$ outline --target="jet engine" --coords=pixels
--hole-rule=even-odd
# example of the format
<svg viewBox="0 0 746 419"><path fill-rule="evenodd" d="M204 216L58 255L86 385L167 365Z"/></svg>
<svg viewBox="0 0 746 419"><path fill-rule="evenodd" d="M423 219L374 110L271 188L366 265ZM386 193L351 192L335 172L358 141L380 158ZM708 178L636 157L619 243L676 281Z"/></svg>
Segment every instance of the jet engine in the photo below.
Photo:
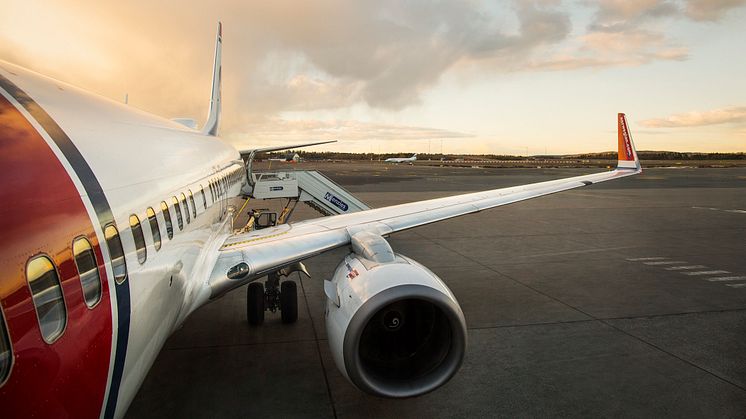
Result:
<svg viewBox="0 0 746 419"><path fill-rule="evenodd" d="M354 385L366 392L379 396L399 398L416 396L432 391L445 383L458 371L464 356L467 339L464 315L453 294L434 273L413 260L393 252L387 242L379 235L362 231L352 237L353 253L346 256L336 269L332 280L324 283L327 300L325 315L329 344L337 367Z"/></svg>

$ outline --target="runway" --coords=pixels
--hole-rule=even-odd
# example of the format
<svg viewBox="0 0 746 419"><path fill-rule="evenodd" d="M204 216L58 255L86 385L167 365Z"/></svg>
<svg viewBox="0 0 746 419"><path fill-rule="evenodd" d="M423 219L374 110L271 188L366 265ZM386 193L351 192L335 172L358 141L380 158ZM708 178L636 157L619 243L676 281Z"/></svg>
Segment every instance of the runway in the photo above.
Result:
<svg viewBox="0 0 746 419"><path fill-rule="evenodd" d="M167 342L129 410L128 417L303 417L307 418L510 417L562 416L605 417L746 417L746 168L716 169L647 169L642 175L527 201L403 232L389 238L393 249L420 262L440 276L454 292L467 318L469 345L462 370L445 387L421 397L403 400L377 399L357 390L337 371L328 349L324 327L322 279L328 278L348 249L338 249L305 262L314 278L301 280L298 323L283 326L278 314L268 314L264 325L254 329L246 323L245 287L197 311ZM578 175L603 169L507 169L450 168L354 163L305 163L298 166L321 171L374 207ZM299 206L293 220L318 216L311 208ZM254 202L248 206L267 207L266 203Z"/></svg>

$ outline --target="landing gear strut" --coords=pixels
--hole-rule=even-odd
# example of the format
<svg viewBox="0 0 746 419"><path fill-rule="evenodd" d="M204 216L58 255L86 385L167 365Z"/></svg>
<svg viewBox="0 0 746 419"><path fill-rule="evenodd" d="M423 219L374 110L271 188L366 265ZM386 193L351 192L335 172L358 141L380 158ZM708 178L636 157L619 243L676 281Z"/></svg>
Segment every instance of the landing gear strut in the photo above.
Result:
<svg viewBox="0 0 746 419"><path fill-rule="evenodd" d="M282 322L287 324L295 322L298 318L297 299L297 286L295 282L288 280L280 282L280 272L274 272L269 274L266 282L266 286L259 282L250 283L247 288L247 318L250 325L257 326L263 324L265 311L275 312L280 309Z"/></svg>

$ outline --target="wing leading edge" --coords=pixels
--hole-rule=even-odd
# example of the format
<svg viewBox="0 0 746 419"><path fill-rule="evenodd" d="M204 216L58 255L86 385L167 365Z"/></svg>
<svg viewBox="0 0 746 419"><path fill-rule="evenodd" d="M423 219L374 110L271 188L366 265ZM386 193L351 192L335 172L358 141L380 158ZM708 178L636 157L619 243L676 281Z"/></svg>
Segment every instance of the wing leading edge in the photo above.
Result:
<svg viewBox="0 0 746 419"><path fill-rule="evenodd" d="M209 282L212 299L245 283L288 265L350 243L352 235L363 231L386 235L451 218L563 191L638 174L642 169L626 123L625 115L620 113L618 117L619 159L617 169L610 171L512 187L459 195L385 207L349 214L313 219L262 230L230 236L221 247L218 259ZM227 272L243 262L241 279L228 279Z"/></svg>

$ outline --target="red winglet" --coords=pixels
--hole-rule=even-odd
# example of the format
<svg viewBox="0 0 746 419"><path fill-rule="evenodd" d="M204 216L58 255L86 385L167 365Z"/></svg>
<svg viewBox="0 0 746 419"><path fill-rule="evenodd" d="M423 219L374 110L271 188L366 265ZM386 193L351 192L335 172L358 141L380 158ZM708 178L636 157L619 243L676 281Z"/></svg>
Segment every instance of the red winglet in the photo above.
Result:
<svg viewBox="0 0 746 419"><path fill-rule="evenodd" d="M641 170L641 166L631 137L625 115L624 113L618 113L618 168L632 169Z"/></svg>

